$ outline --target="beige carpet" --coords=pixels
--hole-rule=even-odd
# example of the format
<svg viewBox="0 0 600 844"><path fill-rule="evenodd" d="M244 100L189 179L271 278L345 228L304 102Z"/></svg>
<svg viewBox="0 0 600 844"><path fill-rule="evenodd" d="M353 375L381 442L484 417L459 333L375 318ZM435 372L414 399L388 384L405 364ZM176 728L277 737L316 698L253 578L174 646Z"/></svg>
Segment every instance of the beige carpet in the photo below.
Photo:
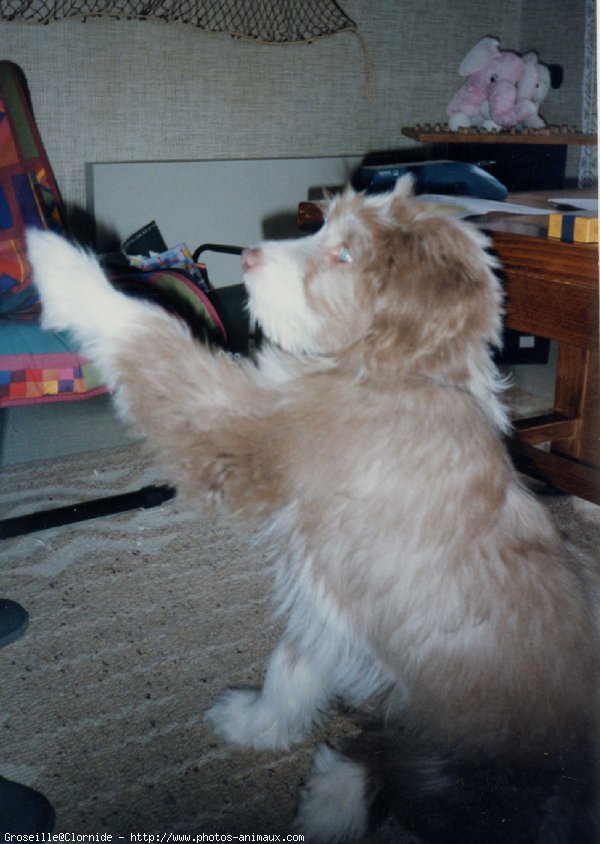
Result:
<svg viewBox="0 0 600 844"><path fill-rule="evenodd" d="M202 721L202 712L226 685L260 685L264 662L278 634L270 619L269 573L245 537L236 536L228 523L204 518L202 512L191 512L174 500L155 510L136 511L0 542L0 596L20 601L32 617L26 637L0 651L0 774L42 790L56 807L58 832L167 833L282 833L293 816L298 786L308 770L313 740L287 754L240 752L217 741ZM9 516L127 490L161 479L137 446L15 467L0 472L0 515ZM600 509L576 498L550 498L549 503L570 540L593 551L600 546ZM367 840L371 842L410 842L391 821ZM328 730L331 734L349 727L339 715Z"/></svg>

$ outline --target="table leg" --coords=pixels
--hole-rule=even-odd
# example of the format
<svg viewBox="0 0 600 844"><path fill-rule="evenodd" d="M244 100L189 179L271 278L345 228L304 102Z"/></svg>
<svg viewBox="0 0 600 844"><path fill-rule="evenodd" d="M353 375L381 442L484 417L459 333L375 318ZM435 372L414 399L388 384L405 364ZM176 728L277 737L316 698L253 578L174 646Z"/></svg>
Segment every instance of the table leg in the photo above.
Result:
<svg viewBox="0 0 600 844"><path fill-rule="evenodd" d="M554 407L555 412L576 419L573 434L569 438L552 441L550 450L590 464L598 464L599 448L598 425L600 421L598 407L598 354L586 349L561 343L559 349Z"/></svg>
<svg viewBox="0 0 600 844"><path fill-rule="evenodd" d="M540 477L565 492L577 495L600 504L600 416L598 378L598 353L583 348L562 343L559 350L553 414L533 419L518 420L515 424L515 436L510 446L519 467L524 471ZM534 447L545 442L550 444L550 451Z"/></svg>

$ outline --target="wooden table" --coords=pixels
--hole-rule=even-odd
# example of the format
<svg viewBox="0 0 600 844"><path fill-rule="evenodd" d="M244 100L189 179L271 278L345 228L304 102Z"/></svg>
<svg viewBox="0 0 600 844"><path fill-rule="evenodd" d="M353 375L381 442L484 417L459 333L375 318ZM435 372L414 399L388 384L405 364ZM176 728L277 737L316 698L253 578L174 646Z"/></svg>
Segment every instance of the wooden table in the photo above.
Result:
<svg viewBox="0 0 600 844"><path fill-rule="evenodd" d="M598 364L599 309L598 304L598 245L571 244L549 239L545 236L545 218L525 218L503 215L501 218L486 218L485 227L492 237L493 247L503 266L501 274L505 288L505 323L508 328L558 341L559 348L553 411L545 416L517 420L510 445L519 466L526 472L537 476L561 490L600 504L600 418ZM322 208L316 203L300 203L299 223L316 225L322 218ZM509 201L531 204L546 200L544 195L509 195Z"/></svg>

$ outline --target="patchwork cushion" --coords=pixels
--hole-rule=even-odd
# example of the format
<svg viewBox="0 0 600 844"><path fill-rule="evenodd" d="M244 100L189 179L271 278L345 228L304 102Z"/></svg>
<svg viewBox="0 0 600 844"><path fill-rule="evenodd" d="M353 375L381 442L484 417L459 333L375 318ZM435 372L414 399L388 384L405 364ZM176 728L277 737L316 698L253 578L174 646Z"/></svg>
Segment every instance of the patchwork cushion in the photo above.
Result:
<svg viewBox="0 0 600 844"><path fill-rule="evenodd" d="M18 322L0 320L0 408L11 406L86 398L106 392L95 369L88 360L73 350L72 342L66 333L44 331L36 321Z"/></svg>
<svg viewBox="0 0 600 844"><path fill-rule="evenodd" d="M0 319L0 408L10 406L86 398L106 392L93 365L73 347L73 342L68 333L46 331L41 328L37 319L24 321ZM111 275L113 284L127 294L152 301L184 319L196 336L224 346L226 339L225 329L208 296L183 271L170 270L144 273L136 272Z"/></svg>

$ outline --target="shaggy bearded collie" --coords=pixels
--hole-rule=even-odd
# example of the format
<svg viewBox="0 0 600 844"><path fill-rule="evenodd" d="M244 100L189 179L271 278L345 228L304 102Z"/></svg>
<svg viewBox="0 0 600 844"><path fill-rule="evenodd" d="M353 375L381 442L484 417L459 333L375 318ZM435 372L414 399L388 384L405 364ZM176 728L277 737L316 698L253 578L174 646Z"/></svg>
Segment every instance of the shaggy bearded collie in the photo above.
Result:
<svg viewBox="0 0 600 844"><path fill-rule="evenodd" d="M130 299L113 289L93 257L51 234L31 231L28 244L47 328L73 330L111 388L121 414L139 425L179 492L197 499L200 509L215 503L259 530L275 558L275 597L288 625L268 664L262 690L228 690L206 714L214 729L227 742L264 751L283 750L304 739L339 701L357 713L363 731L339 746L320 745L292 828L313 842L358 840L381 813L396 812L402 824L429 842L581 843L595 840L595 731L597 716L599 583L591 564L569 558L546 512L520 483L502 443L508 425L489 348L499 343L501 293L485 238L472 226L441 216L412 197L409 179L385 196L364 196L348 191L331 203L326 223L316 235L293 241L265 243L242 254L250 311L270 342L253 363L197 344L183 324L151 304Z"/></svg>

